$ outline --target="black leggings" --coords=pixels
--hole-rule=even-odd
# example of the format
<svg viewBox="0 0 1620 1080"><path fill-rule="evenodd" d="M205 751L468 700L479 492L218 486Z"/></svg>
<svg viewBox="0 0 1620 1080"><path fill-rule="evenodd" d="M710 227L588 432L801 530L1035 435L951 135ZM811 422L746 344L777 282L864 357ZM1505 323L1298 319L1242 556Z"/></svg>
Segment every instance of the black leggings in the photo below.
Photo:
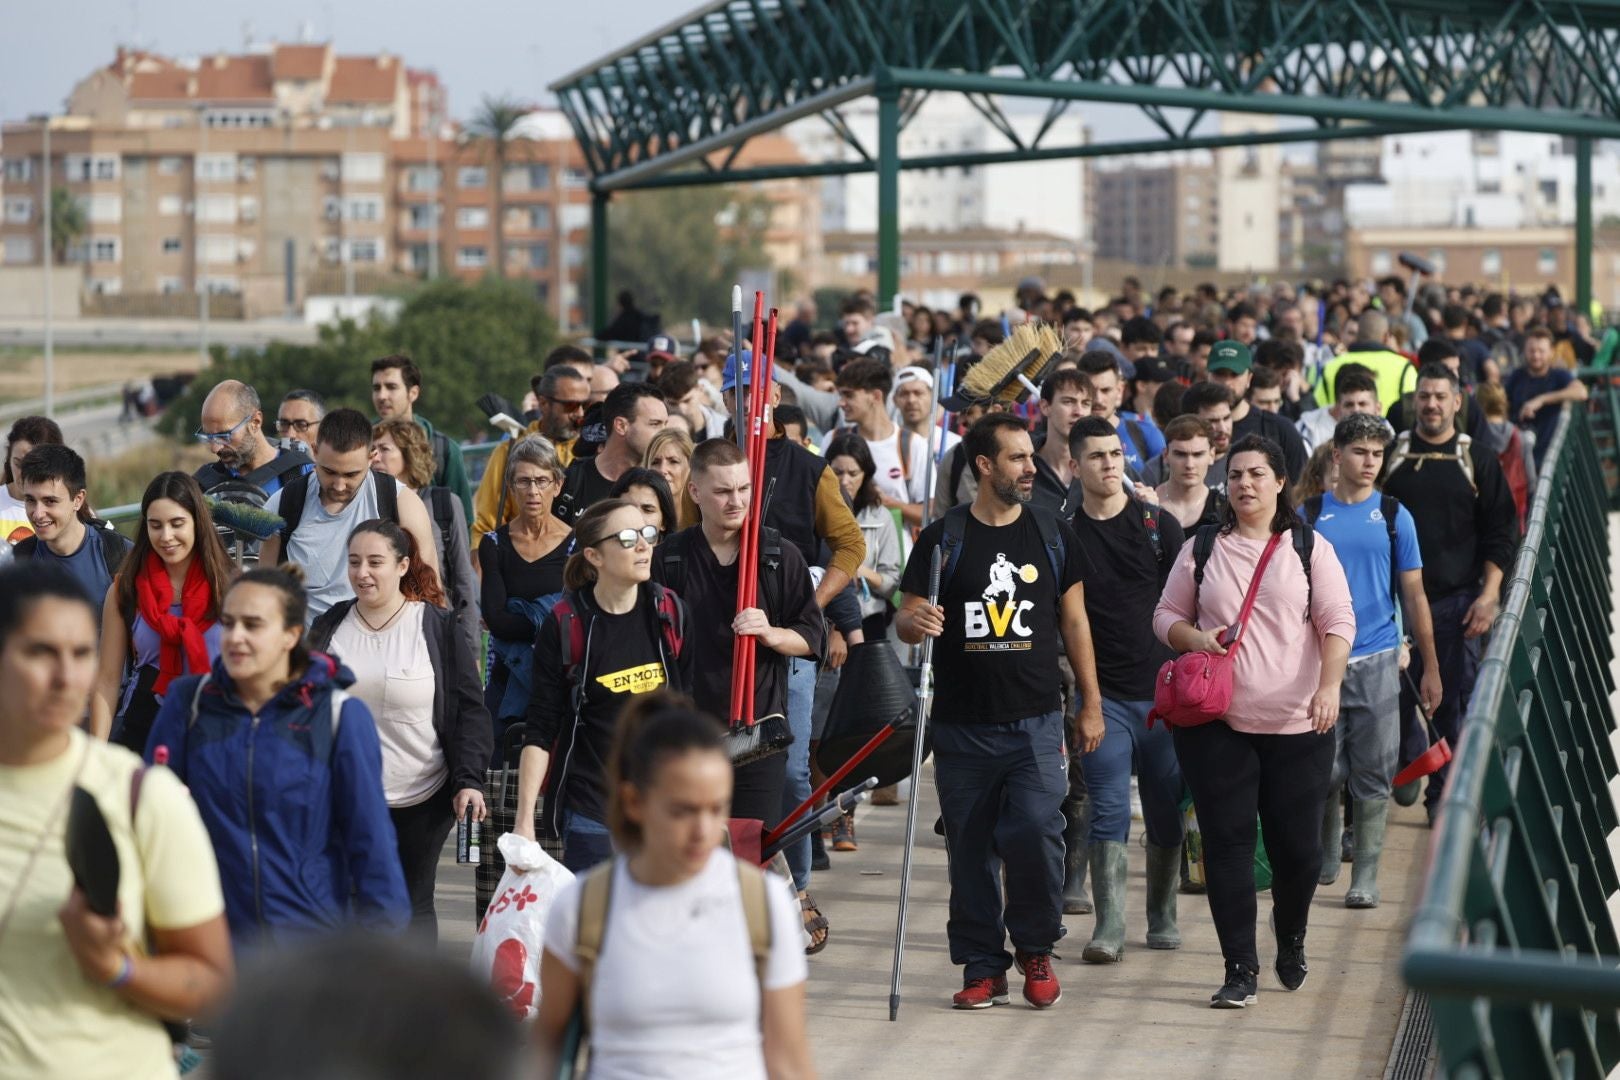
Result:
<svg viewBox="0 0 1620 1080"><path fill-rule="evenodd" d="M454 824L452 785L448 780L425 801L409 807L391 808L389 812L395 828L398 853L412 909L412 930L423 935L430 941L437 941L437 925L434 901L437 868L450 830Z"/></svg>
<svg viewBox="0 0 1620 1080"><path fill-rule="evenodd" d="M1322 861L1321 828L1335 751L1334 734L1261 735L1236 732L1220 720L1200 726L1174 729L1174 743L1184 778L1192 793L1204 850L1208 901L1225 960L1259 970L1256 942L1257 901L1253 866L1258 816L1273 874L1272 901L1279 935L1305 931Z"/></svg>

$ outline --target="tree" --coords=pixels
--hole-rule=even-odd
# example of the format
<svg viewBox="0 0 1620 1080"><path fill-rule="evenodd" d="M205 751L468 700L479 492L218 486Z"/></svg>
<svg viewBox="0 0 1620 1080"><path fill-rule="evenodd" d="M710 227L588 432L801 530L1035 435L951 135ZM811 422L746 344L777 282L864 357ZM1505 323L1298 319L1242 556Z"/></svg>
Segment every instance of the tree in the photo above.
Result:
<svg viewBox="0 0 1620 1080"><path fill-rule="evenodd" d="M408 300L395 321L376 319L361 325L349 320L323 328L315 345L270 344L260 349L215 350L212 366L168 410L160 426L171 435L182 436L198 427L202 401L214 384L229 378L240 380L258 389L267 417L272 418L281 396L293 388L315 389L331 408L350 406L372 416L369 363L375 358L397 352L411 356L423 373L424 386L419 408L449 437L457 439L488 429L475 400L490 390L519 401L555 340L555 326L524 285L488 279L474 285L446 279L421 289Z"/></svg>
<svg viewBox="0 0 1620 1080"><path fill-rule="evenodd" d="M505 169L510 151L509 142L519 122L531 110L510 98L484 96L478 111L468 124L468 134L485 144L487 159L492 163L494 202L493 235L494 239L493 266L497 276L504 278L506 273L504 238L505 187Z"/></svg>
<svg viewBox="0 0 1620 1080"><path fill-rule="evenodd" d="M51 226L52 236L51 245L55 263L59 264L65 261L70 248L85 232L88 224L85 211L78 201L65 187L54 187L51 192Z"/></svg>
<svg viewBox="0 0 1620 1080"><path fill-rule="evenodd" d="M609 278L615 291L629 290L644 310L657 310L672 320L703 319L706 323L729 325L731 288L742 271L770 268L764 245L771 209L770 201L760 194L726 186L698 186L634 192L615 197L611 207L608 247Z"/></svg>

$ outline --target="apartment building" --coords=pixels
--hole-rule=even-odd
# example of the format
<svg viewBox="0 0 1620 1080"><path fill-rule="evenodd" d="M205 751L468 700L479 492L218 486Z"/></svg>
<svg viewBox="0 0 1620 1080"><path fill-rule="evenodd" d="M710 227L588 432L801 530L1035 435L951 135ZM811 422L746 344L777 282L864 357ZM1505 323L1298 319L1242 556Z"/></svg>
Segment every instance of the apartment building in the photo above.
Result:
<svg viewBox="0 0 1620 1080"><path fill-rule="evenodd" d="M1214 267L1221 244L1218 173L1213 158L1206 153L1154 155L1131 165L1091 169L1091 205L1094 211L1093 232L1098 258L1118 260L1139 267Z"/></svg>

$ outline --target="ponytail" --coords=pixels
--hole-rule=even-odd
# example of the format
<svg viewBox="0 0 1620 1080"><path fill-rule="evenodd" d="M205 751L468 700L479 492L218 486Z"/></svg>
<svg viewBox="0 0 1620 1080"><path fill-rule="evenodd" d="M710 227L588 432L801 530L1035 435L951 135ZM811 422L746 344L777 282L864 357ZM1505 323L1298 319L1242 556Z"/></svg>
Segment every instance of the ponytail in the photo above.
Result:
<svg viewBox="0 0 1620 1080"><path fill-rule="evenodd" d="M378 535L387 541L398 559L409 559L409 565L400 582L401 593L405 600L427 603L439 607L447 607L446 598L438 577L433 568L419 557L419 549L412 534L393 522L383 519L372 519L362 523L354 529L349 538L351 545L355 537L368 533Z"/></svg>
<svg viewBox="0 0 1620 1080"><path fill-rule="evenodd" d="M709 752L725 756L721 722L698 709L689 697L664 690L638 696L620 712L608 764L608 792L607 823L616 847L623 852L633 851L642 844L642 827L627 816L623 788L627 784L644 794L655 783L658 770L671 758L691 752Z"/></svg>

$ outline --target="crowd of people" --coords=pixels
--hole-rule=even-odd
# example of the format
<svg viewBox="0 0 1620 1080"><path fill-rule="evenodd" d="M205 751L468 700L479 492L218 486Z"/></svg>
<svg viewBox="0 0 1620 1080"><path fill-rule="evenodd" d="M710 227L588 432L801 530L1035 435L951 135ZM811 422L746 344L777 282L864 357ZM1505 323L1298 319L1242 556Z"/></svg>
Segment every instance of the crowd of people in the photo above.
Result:
<svg viewBox="0 0 1620 1080"><path fill-rule="evenodd" d="M499 443L474 483L459 446L423 417L431 375L400 354L371 363L373 417L288 387L271 421L258 388L222 381L206 395L196 436L216 460L151 479L131 541L90 511L84 461L48 418L24 417L10 428L0 498L0 677L0 1075L167 1076L182 1039L159 1024L206 1016L230 990L234 959L355 926L434 939L436 871L451 828L487 818L486 769L516 768L516 833L553 842L576 881L555 902L547 931L538 1032L553 1056L582 1010L600 1075L636 1075L653 1054L689 1075L809 1075L803 984L838 922L811 894L812 877L858 846L852 815L786 849L787 883L720 849L729 818L775 824L811 795L821 737L851 648L893 648L906 665L933 638L932 762L952 892L946 934L963 1010L1007 1003L1010 967L1036 1009L1062 998L1054 952L1068 914L1094 916L1083 962L1121 963L1128 943L1178 949L1177 895L1205 891L1226 966L1212 1006L1252 1006L1259 982L1257 854L1269 863L1273 971L1285 990L1305 982L1308 915L1315 890L1352 865L1347 907L1374 908L1390 802L1436 810L1446 771L1397 790L1391 780L1437 736L1455 740L1560 405L1586 396L1573 368L1595 354L1589 324L1553 292L1531 298L1392 279L1321 287L1144 292L1135 280L1094 311L1030 281L995 318L969 295L952 311L849 297L828 329L809 303L783 328L767 400L775 418L758 489L733 425L756 365L723 335L685 356L663 335L634 358L557 346L528 387L521 434ZM1214 723L1172 727L1153 714L1160 666L1189 652L1232 657L1232 703ZM974 393L966 376L1026 320L1053 327L1060 342L1032 393ZM751 718L779 716L793 737L785 751L731 764L734 640L755 638ZM76 856L75 789L93 796L119 857L115 911L95 910ZM1127 929L1134 791L1146 837L1145 937Z"/></svg>

